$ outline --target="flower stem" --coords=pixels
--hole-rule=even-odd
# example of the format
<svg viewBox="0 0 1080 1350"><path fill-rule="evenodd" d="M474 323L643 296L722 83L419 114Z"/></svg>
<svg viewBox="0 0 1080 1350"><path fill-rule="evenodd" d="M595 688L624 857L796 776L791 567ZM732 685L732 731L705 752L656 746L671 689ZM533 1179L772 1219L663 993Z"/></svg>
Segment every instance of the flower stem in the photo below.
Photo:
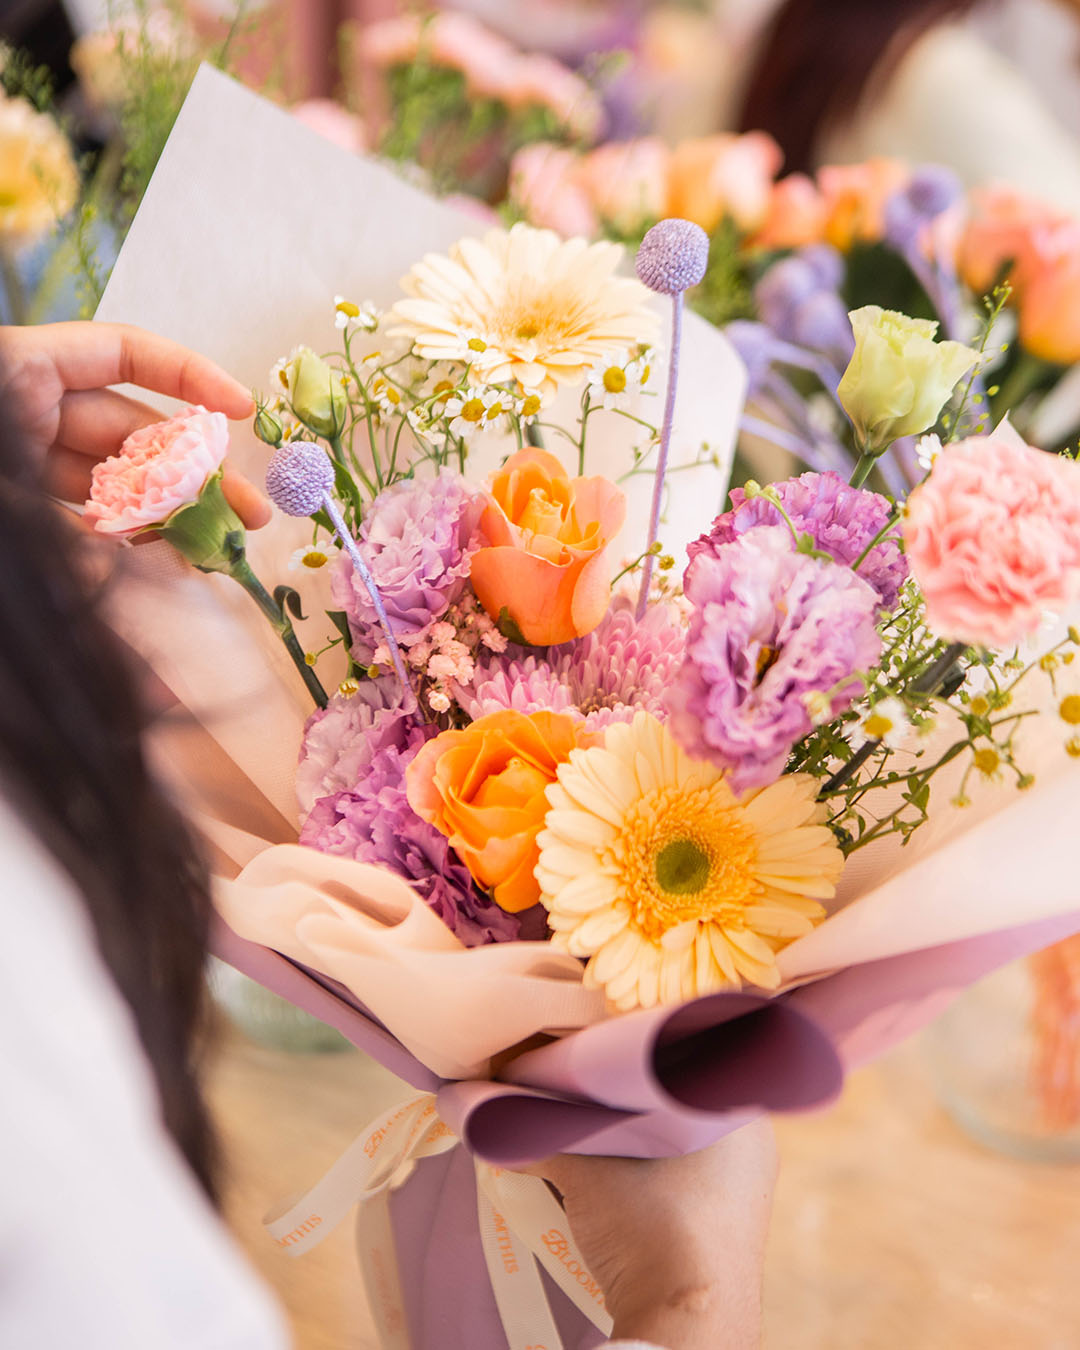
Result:
<svg viewBox="0 0 1080 1350"><path fill-rule="evenodd" d="M325 708L328 703L327 694L312 667L308 665L289 619L284 610L266 590L244 557L232 566L229 575L243 587L253 599L280 637L318 708Z"/></svg>
<svg viewBox="0 0 1080 1350"><path fill-rule="evenodd" d="M668 381L655 477L649 529L636 613L639 623L645 616L655 560L654 546L658 537L665 479L670 451L678 379L684 298L680 290L672 296L672 333L668 367Z"/></svg>
<svg viewBox="0 0 1080 1350"><path fill-rule="evenodd" d="M856 464L849 481L850 486L858 488L862 486L872 469L878 457L877 455L868 453L864 451Z"/></svg>
<svg viewBox="0 0 1080 1350"><path fill-rule="evenodd" d="M968 645L962 642L956 642L949 645L942 654L911 687L912 693L932 694L940 686ZM854 776L862 766L881 745L881 740L868 740L850 760L825 782L818 795L818 801L828 798Z"/></svg>
<svg viewBox="0 0 1080 1350"><path fill-rule="evenodd" d="M898 519L898 511L894 508L879 531L869 542L852 565L852 571L857 572L872 550L883 541Z"/></svg>
<svg viewBox="0 0 1080 1350"><path fill-rule="evenodd" d="M18 267L12 254L5 248L0 248L0 271L7 300L8 312L8 322L14 325L25 325L27 321L27 299Z"/></svg>

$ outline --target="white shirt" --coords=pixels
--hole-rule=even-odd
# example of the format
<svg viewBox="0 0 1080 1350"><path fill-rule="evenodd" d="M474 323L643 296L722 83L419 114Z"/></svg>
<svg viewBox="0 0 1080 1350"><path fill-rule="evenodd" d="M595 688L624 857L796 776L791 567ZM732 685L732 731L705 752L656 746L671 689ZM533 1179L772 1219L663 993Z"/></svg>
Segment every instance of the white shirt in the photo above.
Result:
<svg viewBox="0 0 1080 1350"><path fill-rule="evenodd" d="M0 1290L0 1346L57 1350L281 1350L288 1342L282 1319L215 1215L159 1121L154 1085L128 1009L101 961L87 917L71 884L0 798Z"/></svg>

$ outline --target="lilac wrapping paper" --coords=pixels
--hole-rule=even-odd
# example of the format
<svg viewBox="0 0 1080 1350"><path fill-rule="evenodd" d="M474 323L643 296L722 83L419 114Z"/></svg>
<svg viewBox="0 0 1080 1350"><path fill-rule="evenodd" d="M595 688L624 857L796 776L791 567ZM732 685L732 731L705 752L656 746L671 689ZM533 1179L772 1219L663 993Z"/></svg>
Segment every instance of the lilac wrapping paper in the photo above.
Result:
<svg viewBox="0 0 1080 1350"><path fill-rule="evenodd" d="M336 992L283 957L238 938L221 924L214 938L217 954L260 983L325 1021L418 1089L437 1091L438 1110L466 1146L418 1164L408 1182L390 1197L403 1291L415 1350L504 1350L505 1343L483 1259L476 1213L476 1180L471 1154L497 1164L513 1166L561 1151L641 1157L664 1156L703 1148L767 1110L792 1111L824 1106L838 1094L845 1070L866 1063L925 1026L965 987L1000 966L1080 931L1079 910L1048 920L849 968L770 1001L751 995L715 994L673 1010L652 1010L597 1024L515 1058L494 1081L440 1082L346 994ZM604 1339L544 1276L566 1350L591 1350Z"/></svg>

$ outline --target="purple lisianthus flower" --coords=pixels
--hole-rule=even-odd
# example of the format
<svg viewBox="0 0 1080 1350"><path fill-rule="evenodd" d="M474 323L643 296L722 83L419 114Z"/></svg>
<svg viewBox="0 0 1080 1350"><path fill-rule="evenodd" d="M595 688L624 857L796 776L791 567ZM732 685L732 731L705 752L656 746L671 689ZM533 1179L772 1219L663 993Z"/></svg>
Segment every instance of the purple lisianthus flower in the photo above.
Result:
<svg viewBox="0 0 1080 1350"><path fill-rule="evenodd" d="M685 660L667 699L671 730L690 754L728 769L732 788L739 793L768 784L781 774L792 746L812 729L807 697L825 698L830 718L849 706L863 686L851 676L875 665L882 645L875 627L878 593L847 567L797 553L787 527L757 525L714 552L700 549L687 571L684 591L693 605Z"/></svg>
<svg viewBox="0 0 1080 1350"><path fill-rule="evenodd" d="M317 799L300 832L300 843L323 852L385 867L404 879L467 947L518 938L521 923L478 890L467 868L452 855L447 839L434 827L417 816L407 801L404 770L416 751L387 747L374 754L363 777L351 791L340 791Z"/></svg>
<svg viewBox="0 0 1080 1350"><path fill-rule="evenodd" d="M404 480L380 492L368 510L361 528L358 545L382 597L393 632L401 644L408 647L420 640L433 622L439 619L459 596L468 577L472 555L480 545L479 523L486 501L462 476L447 472L428 480ZM332 596L349 618L357 660L367 661L383 639L375 607L362 580L355 573L345 553L338 560L332 578Z"/></svg>
<svg viewBox="0 0 1080 1350"><path fill-rule="evenodd" d="M368 775L374 756L389 748L410 756L435 732L417 714L415 699L410 695L401 701L395 677L362 682L358 692L349 698L334 694L327 708L313 713L306 723L296 777L296 793L303 813L310 811L317 799L343 791L351 791Z"/></svg>
<svg viewBox="0 0 1080 1350"><path fill-rule="evenodd" d="M781 502L797 531L811 535L816 548L827 553L837 562L853 567L869 544L886 524L892 509L886 497L864 489L850 487L839 474L829 471L822 473L808 472L775 485ZM744 490L735 488L730 494L732 509L716 518L709 532L690 545L688 551L691 561L703 553L715 555L724 546L761 524L784 524L776 506L761 496L747 500ZM877 591L882 609L890 610L896 607L900 589L908 577L908 564L897 539L887 539L875 545L858 567L858 575Z"/></svg>

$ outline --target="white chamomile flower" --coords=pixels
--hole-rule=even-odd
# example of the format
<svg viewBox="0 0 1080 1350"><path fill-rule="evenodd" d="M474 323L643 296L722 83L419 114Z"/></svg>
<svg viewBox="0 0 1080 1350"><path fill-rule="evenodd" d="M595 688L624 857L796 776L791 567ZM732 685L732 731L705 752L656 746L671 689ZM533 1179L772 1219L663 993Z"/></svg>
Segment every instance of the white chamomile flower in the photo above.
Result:
<svg viewBox="0 0 1080 1350"><path fill-rule="evenodd" d="M646 349L625 367L625 372L629 386L635 388L642 388L646 387L651 377L654 363L654 352L650 349Z"/></svg>
<svg viewBox="0 0 1080 1350"><path fill-rule="evenodd" d="M378 375L372 382L368 390L370 398L376 403L380 411L386 416L392 416L402 411L402 393L384 375Z"/></svg>
<svg viewBox="0 0 1080 1350"><path fill-rule="evenodd" d="M930 472L937 458L941 453L943 449L942 443L938 435L931 433L920 437L916 443L916 453L917 461L922 469L926 472Z"/></svg>
<svg viewBox="0 0 1080 1350"><path fill-rule="evenodd" d="M533 424L542 408L542 396L538 390L530 388L525 388L515 405L515 411L522 425L527 426Z"/></svg>
<svg viewBox="0 0 1080 1350"><path fill-rule="evenodd" d="M381 315L373 303L369 300L359 305L337 294L334 298L335 316L335 326L341 330L353 325L369 332L374 332L378 327Z"/></svg>
<svg viewBox="0 0 1080 1350"><path fill-rule="evenodd" d="M492 389L485 392L485 410L482 424L486 429L498 431L506 431L508 424L509 414L513 412L515 407L515 401L512 394L504 390Z"/></svg>
<svg viewBox="0 0 1080 1350"><path fill-rule="evenodd" d="M426 441L433 440L433 424L431 410L427 408L413 408L406 415L406 419L414 432L418 437Z"/></svg>
<svg viewBox="0 0 1080 1350"><path fill-rule="evenodd" d="M886 696L875 704L859 724L851 742L856 749L868 742L879 742L889 749L895 750L903 747L911 728L911 723L903 704L894 696Z"/></svg>
<svg viewBox="0 0 1080 1350"><path fill-rule="evenodd" d="M638 381L630 377L629 370L617 361L603 360L594 367L590 373L588 390L591 404L608 409L623 409L628 405L630 393Z"/></svg>
<svg viewBox="0 0 1080 1350"><path fill-rule="evenodd" d="M290 558L288 567L291 572L304 568L312 570L318 570L330 563L335 555L335 549L329 541L316 539L316 540L294 551Z"/></svg>
<svg viewBox="0 0 1080 1350"><path fill-rule="evenodd" d="M450 419L449 431L452 435L464 438L469 437L486 424L490 392L476 387L472 387L454 395L445 402L445 416Z"/></svg>
<svg viewBox="0 0 1080 1350"><path fill-rule="evenodd" d="M819 727L828 723L833 719L832 701L826 693L816 689L804 695L803 700L807 713L813 726Z"/></svg>

